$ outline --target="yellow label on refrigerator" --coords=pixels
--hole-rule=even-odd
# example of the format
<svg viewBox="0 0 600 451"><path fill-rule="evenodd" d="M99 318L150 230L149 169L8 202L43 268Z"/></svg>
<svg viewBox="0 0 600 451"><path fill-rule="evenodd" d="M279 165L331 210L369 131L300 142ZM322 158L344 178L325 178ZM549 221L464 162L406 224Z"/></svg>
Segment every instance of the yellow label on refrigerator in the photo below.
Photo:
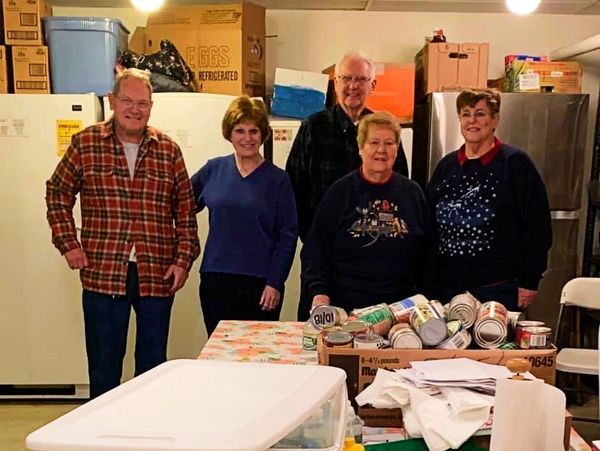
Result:
<svg viewBox="0 0 600 451"><path fill-rule="evenodd" d="M57 120L56 123L57 149L57 154L60 158L64 155L71 142L72 136L83 129L82 122L81 120Z"/></svg>

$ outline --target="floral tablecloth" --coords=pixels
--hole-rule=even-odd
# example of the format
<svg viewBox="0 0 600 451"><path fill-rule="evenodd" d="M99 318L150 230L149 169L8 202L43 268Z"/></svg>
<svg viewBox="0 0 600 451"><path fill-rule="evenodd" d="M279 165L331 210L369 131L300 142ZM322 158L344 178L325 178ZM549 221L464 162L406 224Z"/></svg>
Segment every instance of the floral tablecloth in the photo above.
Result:
<svg viewBox="0 0 600 451"><path fill-rule="evenodd" d="M217 327L198 356L199 359L249 362L257 362L291 364L318 364L317 352L302 350L302 332L305 322L271 322L249 321L220 321Z"/></svg>

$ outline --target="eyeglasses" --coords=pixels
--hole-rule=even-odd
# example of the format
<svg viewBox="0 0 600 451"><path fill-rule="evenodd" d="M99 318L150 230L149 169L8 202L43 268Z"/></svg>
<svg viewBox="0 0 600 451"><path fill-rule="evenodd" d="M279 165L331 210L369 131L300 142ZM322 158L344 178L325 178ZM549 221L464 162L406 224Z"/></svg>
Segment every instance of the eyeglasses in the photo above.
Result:
<svg viewBox="0 0 600 451"><path fill-rule="evenodd" d="M117 97L122 104L127 108L133 107L135 105L140 110L148 110L152 105L152 103L147 101L142 101L136 102L130 98L126 97Z"/></svg>
<svg viewBox="0 0 600 451"><path fill-rule="evenodd" d="M462 120L470 120L473 116L476 120L485 118L491 115L491 114L486 111L482 110L477 110L472 113L468 111L463 111L459 114L459 118Z"/></svg>
<svg viewBox="0 0 600 451"><path fill-rule="evenodd" d="M358 85L364 85L372 80L370 77L362 76L360 76L338 75L337 78L339 80L344 84L347 85L354 83Z"/></svg>

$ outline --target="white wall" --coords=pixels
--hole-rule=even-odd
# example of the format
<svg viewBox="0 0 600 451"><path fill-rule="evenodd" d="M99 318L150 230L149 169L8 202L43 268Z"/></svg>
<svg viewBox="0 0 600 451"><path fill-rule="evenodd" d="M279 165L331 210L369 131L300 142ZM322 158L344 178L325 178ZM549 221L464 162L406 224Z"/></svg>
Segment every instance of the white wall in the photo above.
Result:
<svg viewBox="0 0 600 451"><path fill-rule="evenodd" d="M505 14L462 14L342 11L284 11L268 10L266 17L267 40L267 85L270 92L276 66L318 72L334 63L345 52L351 49L361 49L377 61L400 62L410 62L423 44L425 36L430 36L434 28L442 26L449 41L456 42L490 42L490 62L488 78L499 78L502 74L505 54L546 54L555 49L581 40L597 33L600 28L600 16L536 15L521 17ZM145 25L147 15L130 8L79 8L53 7L54 14L61 16L96 16L119 18L132 34L136 27ZM583 92L590 93L589 138L588 152L585 156L586 177L589 177L593 131L595 122L600 74L600 55L596 64L596 58L580 58L584 65ZM286 287L285 319L292 319L296 308L290 295L297 293L297 268L294 269Z"/></svg>

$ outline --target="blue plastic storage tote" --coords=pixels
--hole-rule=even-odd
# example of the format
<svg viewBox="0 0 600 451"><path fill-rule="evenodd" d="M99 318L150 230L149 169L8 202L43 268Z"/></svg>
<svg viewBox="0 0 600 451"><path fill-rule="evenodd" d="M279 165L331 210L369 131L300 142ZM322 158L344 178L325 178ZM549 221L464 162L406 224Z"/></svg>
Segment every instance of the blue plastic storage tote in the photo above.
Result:
<svg viewBox="0 0 600 451"><path fill-rule="evenodd" d="M100 96L105 95L112 90L114 75L114 65L123 50L127 49L128 37L129 32L119 20L107 18L83 17L43 17L46 41L49 47L50 56L51 80L54 93L84 93L93 92Z"/></svg>

